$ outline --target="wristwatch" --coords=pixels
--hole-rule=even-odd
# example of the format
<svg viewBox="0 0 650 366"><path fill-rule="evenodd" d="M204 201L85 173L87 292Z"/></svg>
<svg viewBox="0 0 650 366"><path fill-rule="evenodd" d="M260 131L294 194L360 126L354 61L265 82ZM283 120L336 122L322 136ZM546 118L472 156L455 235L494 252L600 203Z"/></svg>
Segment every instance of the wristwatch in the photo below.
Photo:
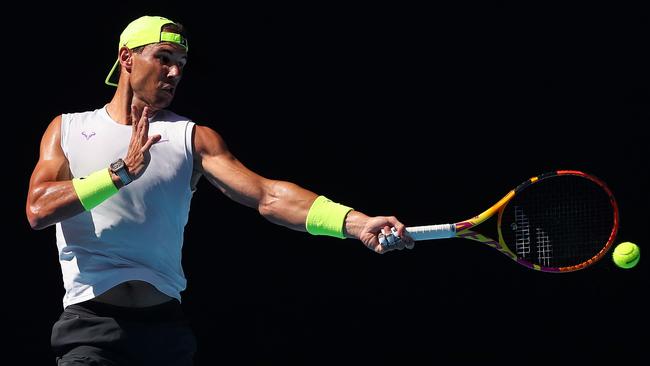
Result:
<svg viewBox="0 0 650 366"><path fill-rule="evenodd" d="M110 164L110 169L114 174L118 175L123 185L124 187L133 181L127 169L125 162L121 158L116 161Z"/></svg>

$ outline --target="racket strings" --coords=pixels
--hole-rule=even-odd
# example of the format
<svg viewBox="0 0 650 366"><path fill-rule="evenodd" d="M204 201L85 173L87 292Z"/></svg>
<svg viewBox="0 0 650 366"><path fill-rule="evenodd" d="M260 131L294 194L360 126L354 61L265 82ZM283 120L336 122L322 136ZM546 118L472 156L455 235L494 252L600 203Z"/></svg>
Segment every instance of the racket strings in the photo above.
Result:
<svg viewBox="0 0 650 366"><path fill-rule="evenodd" d="M516 226L515 235L515 250L518 257L526 259L531 259L531 247L533 242L530 235L530 221L521 206L515 206L515 222ZM553 252L551 242L549 236L542 228L536 227L535 230L535 238L534 243L536 243L535 248L536 262L544 266L549 266L550 262L553 257Z"/></svg>
<svg viewBox="0 0 650 366"><path fill-rule="evenodd" d="M550 239L548 235L544 230L540 228L536 228L536 236L537 262L544 266L550 266L551 260L553 257L553 247L551 243Z"/></svg>
<svg viewBox="0 0 650 366"><path fill-rule="evenodd" d="M516 228L515 233L515 238L516 248L515 248L517 255L523 258L527 258L529 256L531 248L530 231L530 224L527 215L525 215L524 211L521 207L517 206L515 209L515 224Z"/></svg>
<svg viewBox="0 0 650 366"><path fill-rule="evenodd" d="M514 243L514 248L518 257L545 267L561 267L577 265L594 257L608 242L614 226L614 211L609 194L596 183L584 177L571 175L558 175L537 182L520 191L506 207L502 215L501 230L505 243Z"/></svg>

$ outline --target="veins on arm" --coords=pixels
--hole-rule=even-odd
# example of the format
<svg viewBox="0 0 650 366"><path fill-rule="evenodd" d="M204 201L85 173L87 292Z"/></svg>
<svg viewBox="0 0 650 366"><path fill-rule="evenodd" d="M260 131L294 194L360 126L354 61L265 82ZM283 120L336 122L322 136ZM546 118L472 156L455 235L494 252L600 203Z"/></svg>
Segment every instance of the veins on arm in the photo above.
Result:
<svg viewBox="0 0 650 366"><path fill-rule="evenodd" d="M221 136L210 128L196 125L194 130L193 141L195 161L200 170L212 184L222 191L225 195L237 202L255 209L269 221L296 230L305 231L304 224L308 211L317 195L291 182L269 179L263 177L245 167L228 149Z"/></svg>

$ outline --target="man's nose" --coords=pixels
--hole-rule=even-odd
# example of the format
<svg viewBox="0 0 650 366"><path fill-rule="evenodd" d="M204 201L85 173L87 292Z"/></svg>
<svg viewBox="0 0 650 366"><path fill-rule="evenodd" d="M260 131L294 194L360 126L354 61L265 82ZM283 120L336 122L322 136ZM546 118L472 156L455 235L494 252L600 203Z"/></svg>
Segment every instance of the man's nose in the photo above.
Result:
<svg viewBox="0 0 650 366"><path fill-rule="evenodd" d="M169 67L168 77L177 78L181 76L182 74L182 70L180 66L178 65L173 65Z"/></svg>

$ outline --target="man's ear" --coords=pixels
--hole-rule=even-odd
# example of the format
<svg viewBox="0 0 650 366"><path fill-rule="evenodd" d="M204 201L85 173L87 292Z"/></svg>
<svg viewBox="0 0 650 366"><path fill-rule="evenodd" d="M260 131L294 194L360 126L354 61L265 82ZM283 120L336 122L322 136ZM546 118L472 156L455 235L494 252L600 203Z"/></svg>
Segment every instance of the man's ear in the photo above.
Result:
<svg viewBox="0 0 650 366"><path fill-rule="evenodd" d="M119 52L119 60L121 67L125 68L127 72L131 73L133 61L133 56L134 54L132 50L127 47L122 47Z"/></svg>

